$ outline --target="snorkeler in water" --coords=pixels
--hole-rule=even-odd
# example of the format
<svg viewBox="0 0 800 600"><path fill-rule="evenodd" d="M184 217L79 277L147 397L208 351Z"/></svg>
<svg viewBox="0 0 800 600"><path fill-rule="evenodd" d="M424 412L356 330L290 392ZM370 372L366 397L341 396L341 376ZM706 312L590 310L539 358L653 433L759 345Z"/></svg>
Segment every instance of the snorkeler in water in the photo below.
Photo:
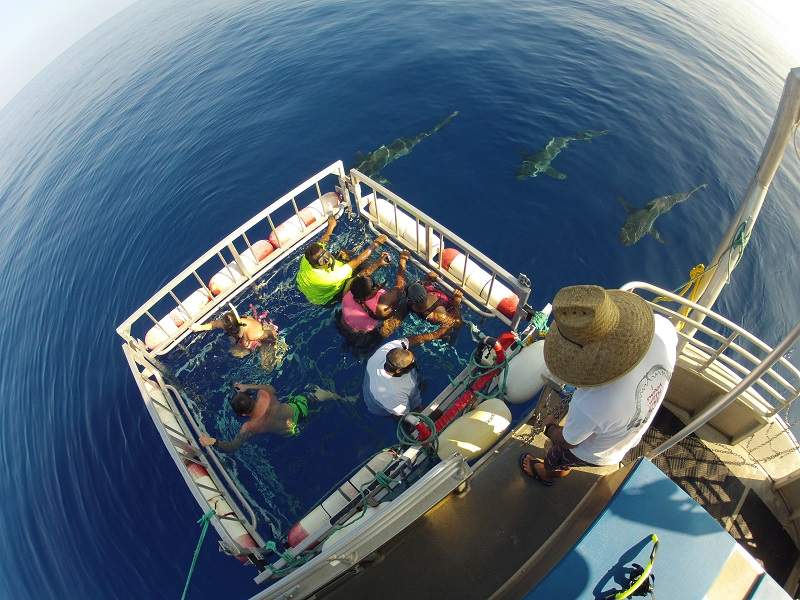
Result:
<svg viewBox="0 0 800 600"><path fill-rule="evenodd" d="M456 289L451 297L434 284L438 279L438 274L432 271L428 273L427 279L406 286L405 262L401 260L397 275L395 287L382 297L382 301L394 307L391 315L382 323L380 332L382 337L386 338L392 335L399 327L406 316L410 313L414 313L420 318L439 325L438 337L442 337L449 333L451 338L462 322L460 311L463 293L460 289Z"/></svg>
<svg viewBox="0 0 800 600"><path fill-rule="evenodd" d="M341 256L342 260L335 257L326 249L337 223L336 219L331 216L328 220L328 226L320 240L307 246L301 259L296 277L296 285L310 303L324 305L340 297L346 286L353 276L354 272L368 259L370 255L387 241L387 235L380 235L363 251L359 255L352 259L346 253Z"/></svg>
<svg viewBox="0 0 800 600"><path fill-rule="evenodd" d="M337 327L349 344L356 348L368 348L381 340L380 333L381 322L393 315L393 307L381 300L388 293L382 286L376 283L372 276L377 269L389 265L391 261L388 252L383 252L380 258L361 271L350 283L349 289L344 293L341 304L341 308L337 313L336 321ZM405 262L408 257L408 252L404 251L400 256L401 269L405 267Z"/></svg>
<svg viewBox="0 0 800 600"><path fill-rule="evenodd" d="M259 434L270 433L289 436L297 435L299 422L308 416L308 399L302 395L291 395L286 402L280 402L273 386L269 385L234 383L234 389L238 392L230 401L231 407L238 416L248 418L234 439L230 441L221 440L205 435L199 437L200 444L207 447L213 447L223 452L232 453L252 437Z"/></svg>
<svg viewBox="0 0 800 600"><path fill-rule="evenodd" d="M192 330L197 332L221 329L233 340L234 344L230 351L233 356L240 358L247 356L252 352L258 350L260 354L262 366L268 370L274 368L279 362L281 355L277 326L270 320L267 311L259 313L255 307L251 305L252 316L239 317L233 310L224 314L221 319L211 321L204 324L196 324L192 326Z"/></svg>

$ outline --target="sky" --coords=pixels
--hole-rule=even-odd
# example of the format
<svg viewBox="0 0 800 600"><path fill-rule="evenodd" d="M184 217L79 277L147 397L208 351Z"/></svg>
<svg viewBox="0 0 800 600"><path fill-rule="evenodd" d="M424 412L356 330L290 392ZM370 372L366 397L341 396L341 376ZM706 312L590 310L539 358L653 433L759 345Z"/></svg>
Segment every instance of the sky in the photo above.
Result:
<svg viewBox="0 0 800 600"><path fill-rule="evenodd" d="M81 38L124 8L132 4L136 0L0 0L0 89L0 109L6 105L12 98L46 66Z"/></svg>

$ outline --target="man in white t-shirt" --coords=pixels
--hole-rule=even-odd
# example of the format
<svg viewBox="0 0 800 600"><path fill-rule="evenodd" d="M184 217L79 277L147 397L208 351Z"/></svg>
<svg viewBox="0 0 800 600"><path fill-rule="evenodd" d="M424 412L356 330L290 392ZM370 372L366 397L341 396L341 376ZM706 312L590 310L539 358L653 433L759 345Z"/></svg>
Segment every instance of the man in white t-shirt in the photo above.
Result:
<svg viewBox="0 0 800 600"><path fill-rule="evenodd" d="M553 301L554 326L547 335L544 348L545 363L552 374L577 388L573 395L563 428L552 415L545 418L545 433L552 442L544 461L525 453L520 456L520 465L524 473L547 485L552 485L553 478L566 476L573 466L597 466L618 464L629 450L639 443L665 397L677 354L677 333L670 321L659 315L654 315L649 305L636 294L617 290L605 290L597 286L573 286L561 289Z"/></svg>
<svg viewBox="0 0 800 600"><path fill-rule="evenodd" d="M389 415L399 417L419 407L421 403L420 383L414 355L410 347L439 338L446 334L456 323L452 323L435 331L406 338L387 342L380 346L368 360L363 385L363 397L369 412L378 415Z"/></svg>

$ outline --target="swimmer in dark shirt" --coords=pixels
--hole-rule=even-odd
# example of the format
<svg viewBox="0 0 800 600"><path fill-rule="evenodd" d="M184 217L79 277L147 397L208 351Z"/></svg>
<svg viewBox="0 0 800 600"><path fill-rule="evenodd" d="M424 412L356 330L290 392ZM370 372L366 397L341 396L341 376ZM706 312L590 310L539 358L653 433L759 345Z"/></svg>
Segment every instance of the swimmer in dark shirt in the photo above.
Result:
<svg viewBox="0 0 800 600"><path fill-rule="evenodd" d="M412 312L422 319L439 325L438 333L440 338L458 328L462 323L460 308L463 297L463 293L460 289L456 289L451 297L435 285L438 275L432 271L428 274L427 281L414 283L406 287L405 266L402 262L397 275L397 281L394 289L384 295L382 302L398 304L401 308L395 310L393 315L384 321L381 326L381 335L385 338L391 336L398 328L408 313Z"/></svg>

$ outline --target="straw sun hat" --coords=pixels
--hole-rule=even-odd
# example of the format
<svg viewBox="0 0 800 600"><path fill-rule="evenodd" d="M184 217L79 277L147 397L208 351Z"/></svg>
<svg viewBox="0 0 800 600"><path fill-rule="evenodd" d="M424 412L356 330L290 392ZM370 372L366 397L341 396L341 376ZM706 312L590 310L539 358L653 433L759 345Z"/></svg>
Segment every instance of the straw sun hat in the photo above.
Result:
<svg viewBox="0 0 800 600"><path fill-rule="evenodd" d="M634 293L617 290L605 290L598 286L581 285L562 288L553 299L553 312L555 324L545 338L544 355L546 366L555 376L570 384L580 387L598 386L612 381L626 374L637 365L647 352L654 334L654 319L652 310L644 300Z"/></svg>

